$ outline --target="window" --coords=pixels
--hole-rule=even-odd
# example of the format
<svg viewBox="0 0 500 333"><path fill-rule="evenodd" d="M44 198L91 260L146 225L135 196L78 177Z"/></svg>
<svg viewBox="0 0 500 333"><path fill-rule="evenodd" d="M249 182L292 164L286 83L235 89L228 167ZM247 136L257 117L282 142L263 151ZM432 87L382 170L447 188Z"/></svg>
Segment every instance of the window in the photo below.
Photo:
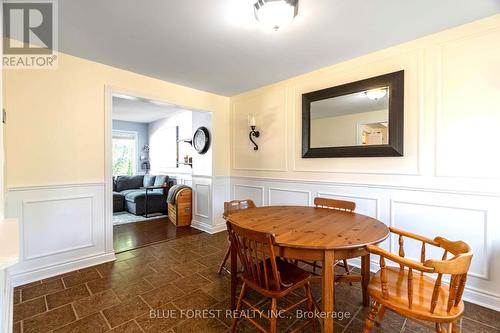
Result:
<svg viewBox="0 0 500 333"><path fill-rule="evenodd" d="M124 175L128 175L130 176L136 174L137 158L137 132L113 131L112 145L113 149L112 153L113 157L113 176Z"/></svg>

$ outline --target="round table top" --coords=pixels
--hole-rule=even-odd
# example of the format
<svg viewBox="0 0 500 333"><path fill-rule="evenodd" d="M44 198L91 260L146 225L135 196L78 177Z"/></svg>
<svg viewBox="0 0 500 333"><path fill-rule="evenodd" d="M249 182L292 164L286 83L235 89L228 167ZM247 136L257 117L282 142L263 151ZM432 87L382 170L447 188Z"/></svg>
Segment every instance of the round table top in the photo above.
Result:
<svg viewBox="0 0 500 333"><path fill-rule="evenodd" d="M297 248L318 249L353 249L362 247L367 245L380 243L389 236L389 229L385 224L373 218L360 214L331 209L301 206L270 206L238 210L230 214L226 219L239 226L249 229L274 234L278 245Z"/></svg>

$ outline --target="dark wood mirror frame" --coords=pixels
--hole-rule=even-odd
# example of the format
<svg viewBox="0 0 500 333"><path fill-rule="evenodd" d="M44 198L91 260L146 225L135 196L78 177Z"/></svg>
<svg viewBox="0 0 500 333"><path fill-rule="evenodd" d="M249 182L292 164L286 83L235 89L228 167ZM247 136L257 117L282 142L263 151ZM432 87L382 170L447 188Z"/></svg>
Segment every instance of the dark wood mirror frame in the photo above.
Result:
<svg viewBox="0 0 500 333"><path fill-rule="evenodd" d="M324 89L308 93L302 95L302 158L308 158L352 157L373 157L396 156L403 156L404 136L404 71L399 71L358 81ZM310 148L310 138L311 122L310 124L311 103L317 101L377 88L384 86L389 86L389 137L388 144L378 145L332 147Z"/></svg>

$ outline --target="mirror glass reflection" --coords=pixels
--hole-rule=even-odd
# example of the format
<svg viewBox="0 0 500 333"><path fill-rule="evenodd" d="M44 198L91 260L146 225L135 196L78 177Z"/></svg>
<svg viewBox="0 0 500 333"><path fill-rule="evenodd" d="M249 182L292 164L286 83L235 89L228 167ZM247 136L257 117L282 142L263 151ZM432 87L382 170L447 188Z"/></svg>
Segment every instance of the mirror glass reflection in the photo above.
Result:
<svg viewBox="0 0 500 333"><path fill-rule="evenodd" d="M377 88L312 102L310 106L310 148L316 148L367 145L381 145L388 144L389 132L389 86L383 86Z"/></svg>

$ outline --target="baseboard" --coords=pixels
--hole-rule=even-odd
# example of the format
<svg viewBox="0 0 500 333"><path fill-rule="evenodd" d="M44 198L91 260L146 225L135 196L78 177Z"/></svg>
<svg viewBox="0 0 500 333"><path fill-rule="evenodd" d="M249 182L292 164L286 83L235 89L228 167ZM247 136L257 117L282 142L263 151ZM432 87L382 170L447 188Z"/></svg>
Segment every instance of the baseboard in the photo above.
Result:
<svg viewBox="0 0 500 333"><path fill-rule="evenodd" d="M35 269L33 270L17 273L10 276L11 282L14 287L22 285L43 279L55 276L76 270L96 265L115 260L116 260L115 253L105 253L97 255L73 260L67 262Z"/></svg>
<svg viewBox="0 0 500 333"><path fill-rule="evenodd" d="M202 231L211 234L213 234L226 230L226 225L225 223L221 224L218 224L214 226L210 225L209 224L193 220L191 224L191 227Z"/></svg>
<svg viewBox="0 0 500 333"><path fill-rule="evenodd" d="M492 294L466 287L463 294L463 299L468 302L476 304L496 311L500 311L500 295Z"/></svg>
<svg viewBox="0 0 500 333"><path fill-rule="evenodd" d="M227 226L225 222L224 223L215 225L212 229L213 231L213 233L218 233L224 231L228 230L227 229Z"/></svg>

